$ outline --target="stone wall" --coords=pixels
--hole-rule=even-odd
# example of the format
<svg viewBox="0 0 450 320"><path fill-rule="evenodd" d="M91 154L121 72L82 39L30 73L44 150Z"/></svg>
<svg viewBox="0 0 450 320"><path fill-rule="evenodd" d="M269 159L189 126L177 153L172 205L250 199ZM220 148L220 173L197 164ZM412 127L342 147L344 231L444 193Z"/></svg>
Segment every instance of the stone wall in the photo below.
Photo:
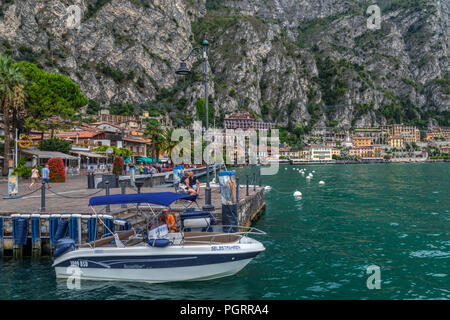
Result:
<svg viewBox="0 0 450 320"><path fill-rule="evenodd" d="M253 221L260 215L265 206L265 199L264 188L259 188L256 193L246 198L239 201L238 210L239 221L239 225L246 226L250 226Z"/></svg>

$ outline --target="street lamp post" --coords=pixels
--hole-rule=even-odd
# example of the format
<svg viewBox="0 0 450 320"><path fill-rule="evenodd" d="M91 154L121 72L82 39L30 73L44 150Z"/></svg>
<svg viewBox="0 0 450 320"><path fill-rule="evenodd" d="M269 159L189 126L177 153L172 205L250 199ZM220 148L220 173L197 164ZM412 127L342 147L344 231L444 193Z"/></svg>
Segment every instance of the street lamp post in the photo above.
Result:
<svg viewBox="0 0 450 320"><path fill-rule="evenodd" d="M192 72L187 68L185 61L192 57L198 56L199 54L203 53L202 58L202 68L204 84L205 96L206 125L205 129L206 149L206 164L207 178L205 192L205 204L202 209L208 211L213 211L214 207L211 202L211 190L210 186L209 163L209 149L208 128L209 124L208 113L208 72L207 67L208 55L208 48L209 44L207 40L204 40L202 44L203 48L197 47L193 48L185 59L181 59L180 65L179 69L175 72L176 74L186 76Z"/></svg>
<svg viewBox="0 0 450 320"><path fill-rule="evenodd" d="M122 155L122 175L125 175L125 166L124 149L124 130L123 127L121 131L122 145L122 153L121 151Z"/></svg>

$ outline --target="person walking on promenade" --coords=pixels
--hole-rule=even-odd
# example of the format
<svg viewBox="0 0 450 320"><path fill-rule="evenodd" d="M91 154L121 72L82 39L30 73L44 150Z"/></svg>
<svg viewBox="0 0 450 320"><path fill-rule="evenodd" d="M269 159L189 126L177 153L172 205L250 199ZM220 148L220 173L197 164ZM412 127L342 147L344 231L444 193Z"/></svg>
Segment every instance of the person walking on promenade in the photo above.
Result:
<svg viewBox="0 0 450 320"><path fill-rule="evenodd" d="M136 187L135 182L135 167L133 163L131 163L129 164L130 178L130 183L132 187Z"/></svg>
<svg viewBox="0 0 450 320"><path fill-rule="evenodd" d="M41 172L42 184L47 183L49 189L51 188L50 183L50 176L49 178L50 172L49 167L47 163L44 168L43 168Z"/></svg>
<svg viewBox="0 0 450 320"><path fill-rule="evenodd" d="M39 171L35 165L31 172L31 184L29 185L29 189L31 189L34 184L36 184L36 188L39 188L39 177L40 179Z"/></svg>

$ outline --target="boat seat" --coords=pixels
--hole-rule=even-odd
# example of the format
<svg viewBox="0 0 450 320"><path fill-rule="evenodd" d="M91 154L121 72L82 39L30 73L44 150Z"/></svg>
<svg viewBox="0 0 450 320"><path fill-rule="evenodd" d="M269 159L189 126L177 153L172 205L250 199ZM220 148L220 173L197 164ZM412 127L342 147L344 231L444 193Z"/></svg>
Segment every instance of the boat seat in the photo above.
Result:
<svg viewBox="0 0 450 320"><path fill-rule="evenodd" d="M114 235L103 238L83 244L79 245L80 248L85 248L105 246L115 239ZM119 231L117 232L119 239L120 240L124 240L135 234L135 232L132 228L131 230L123 231Z"/></svg>
<svg viewBox="0 0 450 320"><path fill-rule="evenodd" d="M232 234L232 233L228 234L208 232L184 232L184 240L183 245L196 245L212 243L213 244L232 243L238 241L241 237L241 235Z"/></svg>

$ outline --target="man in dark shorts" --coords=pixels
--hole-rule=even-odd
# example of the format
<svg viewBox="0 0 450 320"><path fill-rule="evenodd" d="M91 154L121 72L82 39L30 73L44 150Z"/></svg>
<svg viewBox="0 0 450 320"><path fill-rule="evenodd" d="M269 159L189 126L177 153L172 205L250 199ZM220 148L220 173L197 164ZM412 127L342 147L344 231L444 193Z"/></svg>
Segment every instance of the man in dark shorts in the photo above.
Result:
<svg viewBox="0 0 450 320"><path fill-rule="evenodd" d="M42 184L47 183L48 187L49 189L50 187L50 176L49 178L50 172L49 167L47 163L44 168L41 170Z"/></svg>
<svg viewBox="0 0 450 320"><path fill-rule="evenodd" d="M189 184L192 189L196 191L197 194L199 194L200 185L199 180L194 177L194 175L193 171L190 171L189 174Z"/></svg>

